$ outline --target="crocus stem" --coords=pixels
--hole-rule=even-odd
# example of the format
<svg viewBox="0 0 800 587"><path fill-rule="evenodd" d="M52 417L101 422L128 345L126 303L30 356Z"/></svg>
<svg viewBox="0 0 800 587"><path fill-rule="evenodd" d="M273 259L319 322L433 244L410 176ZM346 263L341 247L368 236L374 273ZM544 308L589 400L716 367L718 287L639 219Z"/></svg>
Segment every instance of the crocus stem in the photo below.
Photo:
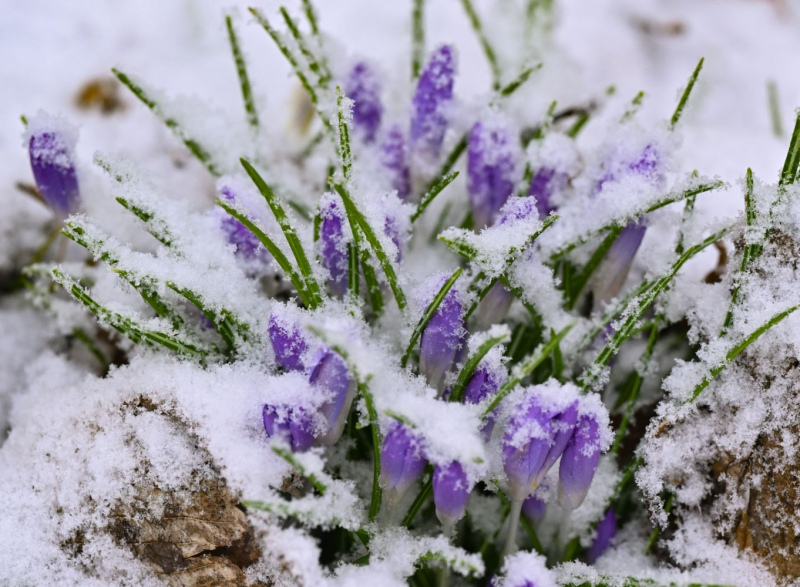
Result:
<svg viewBox="0 0 800 587"><path fill-rule="evenodd" d="M504 558L516 551L516 538L520 517L522 505L522 501L515 501L510 502L510 510L508 520L508 528L505 546L504 547L502 556Z"/></svg>

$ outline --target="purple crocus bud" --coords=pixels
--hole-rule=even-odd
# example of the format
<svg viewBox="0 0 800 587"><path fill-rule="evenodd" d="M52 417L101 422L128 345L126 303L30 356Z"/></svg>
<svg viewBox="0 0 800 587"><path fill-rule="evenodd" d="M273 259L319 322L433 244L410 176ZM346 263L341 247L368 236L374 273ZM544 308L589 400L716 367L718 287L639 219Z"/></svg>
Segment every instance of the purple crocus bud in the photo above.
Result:
<svg viewBox="0 0 800 587"><path fill-rule="evenodd" d="M33 174L38 190L44 201L59 217L64 218L76 211L80 203L80 193L74 159L74 149L76 141L75 131L57 119L41 114L31 121L28 142L29 156Z"/></svg>
<svg viewBox="0 0 800 587"><path fill-rule="evenodd" d="M632 175L641 177L654 185L658 185L664 182L665 171L662 165L658 149L653 143L646 145L639 155L631 157L629 153L626 155L619 150L613 151L605 163L605 171L597 183L596 192L598 193L602 190L606 183L615 181L627 175Z"/></svg>
<svg viewBox="0 0 800 587"><path fill-rule="evenodd" d="M558 500L560 505L565 509L574 510L582 504L586 496L598 466L601 450L600 424L596 413L590 411L579 415L574 432L562 454L559 472Z"/></svg>
<svg viewBox="0 0 800 587"><path fill-rule="evenodd" d="M551 416L550 422L553 432L553 441L547 456L542 467L545 472L551 468L562 454L573 435L578 417L578 402L576 399L564 409Z"/></svg>
<svg viewBox="0 0 800 587"><path fill-rule="evenodd" d="M590 564L594 564L611 545L617 531L617 524L616 517L612 509L609 509L603 518L599 523L597 527L597 535L587 552L587 560Z"/></svg>
<svg viewBox="0 0 800 587"><path fill-rule="evenodd" d="M411 142L413 152L436 158L440 152L448 122L448 110L452 102L455 70L455 49L449 45L443 45L434 51L422 72L412 101Z"/></svg>
<svg viewBox="0 0 800 587"><path fill-rule="evenodd" d="M359 62L352 69L346 84L346 95L354 101L352 119L354 134L361 137L366 143L372 143L380 126L383 113L383 108L380 96L380 85L378 77L373 69L364 62Z"/></svg>
<svg viewBox="0 0 800 587"><path fill-rule="evenodd" d="M225 213L221 218L221 227L229 243L236 246L236 256L247 260L251 260L257 257L260 252L266 253L266 250L255 235L245 226L235 218ZM221 196L228 202L235 203L237 198L233 188L229 186L225 186L220 191Z"/></svg>
<svg viewBox="0 0 800 587"><path fill-rule="evenodd" d="M534 492L526 498L522 505L522 513L533 526L535 527L541 522L545 515L546 511L546 502Z"/></svg>
<svg viewBox="0 0 800 587"><path fill-rule="evenodd" d="M626 280L634 258L643 240L646 230L646 225L640 222L632 222L624 228L606 254L603 260L593 275L592 282L593 303L595 307L608 302L619 294Z"/></svg>
<svg viewBox="0 0 800 587"><path fill-rule="evenodd" d="M429 385L439 391L443 390L446 375L454 361L456 354L462 343L463 321L464 310L456 290L451 288L426 326L422 334L420 344L420 369L426 375ZM436 281L441 286L446 279L442 277Z"/></svg>
<svg viewBox="0 0 800 587"><path fill-rule="evenodd" d="M408 430L406 426L398 422L393 422L384 439L381 455L381 477L380 482L384 492L384 498L392 507L400 502L407 491L416 480L421 476L426 462L424 457L422 444L417 436Z"/></svg>
<svg viewBox="0 0 800 587"><path fill-rule="evenodd" d="M298 324L287 318L274 313L269 316L268 333L277 362L285 371L303 371L305 367L304 357L308 349L308 343Z"/></svg>
<svg viewBox="0 0 800 587"><path fill-rule="evenodd" d="M472 207L473 225L477 231L493 223L498 213L515 189L518 177L519 163L521 156L519 142L506 119L495 113L486 119L475 124L469 136L467 168L468 174L468 191Z"/></svg>
<svg viewBox="0 0 800 587"><path fill-rule="evenodd" d="M437 466L434 472L432 485L433 489L433 496L436 509L436 514L441 523L446 526L452 526L464 515L468 499L472 488L461 463L454 461L445 466Z"/></svg>
<svg viewBox="0 0 800 587"><path fill-rule="evenodd" d="M346 294L348 286L349 265L348 260L348 248L344 230L346 220L343 207L338 197L325 195L320 203L320 211L321 221L319 237L320 255L321 262L330 275L327 281L328 288L331 294L340 298Z"/></svg>
<svg viewBox="0 0 800 587"><path fill-rule="evenodd" d="M522 502L541 482L546 472L543 467L552 443L554 434L549 415L542 408L537 398L528 394L517 406L505 429L502 445L503 463L508 481L509 495L514 502Z"/></svg>
<svg viewBox="0 0 800 587"><path fill-rule="evenodd" d="M487 398L495 394L499 388L505 381L507 377L504 373L494 369L490 369L481 364L476 369L466 386L464 392L463 399L465 403L477 404L482 402ZM487 418L482 430L483 435L488 440L491 436L492 431L495 423L495 416L493 412Z"/></svg>
<svg viewBox="0 0 800 587"><path fill-rule="evenodd" d="M309 382L316 386L330 397L321 405L320 410L327 423L327 432L319 438L319 444L326 445L332 445L340 438L346 422L355 393L356 383L343 360L338 354L324 347L319 349L310 369Z"/></svg>
<svg viewBox="0 0 800 587"><path fill-rule="evenodd" d="M532 177L529 190L529 195L536 198L536 205L540 218L544 218L557 209L553 201L553 196L565 189L569 180L568 174L557 171L552 168L544 167L537 170Z"/></svg>
<svg viewBox="0 0 800 587"><path fill-rule="evenodd" d="M408 150L404 133L398 126L394 125L387 132L381 147L380 161L390 179L390 185L392 189L397 190L398 197L405 202L411 194L410 170L408 160Z"/></svg>
<svg viewBox="0 0 800 587"><path fill-rule="evenodd" d="M307 450L313 445L315 438L315 423L313 417L303 407L289 406L277 406L266 404L263 408L262 414L264 427L269 437L274 438L279 438L288 444L293 452L303 452Z"/></svg>

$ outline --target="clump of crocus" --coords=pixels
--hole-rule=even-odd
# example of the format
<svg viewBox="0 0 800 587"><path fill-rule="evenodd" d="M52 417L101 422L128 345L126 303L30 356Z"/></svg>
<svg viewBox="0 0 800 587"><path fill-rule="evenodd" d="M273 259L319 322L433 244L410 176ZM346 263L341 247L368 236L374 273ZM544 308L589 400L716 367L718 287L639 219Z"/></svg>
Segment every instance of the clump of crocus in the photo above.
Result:
<svg viewBox="0 0 800 587"><path fill-rule="evenodd" d="M411 195L411 184L408 147L404 133L398 125L392 125L385 136L381 146L380 161L389 179L389 187L397 191L398 197L405 202Z"/></svg>
<svg viewBox="0 0 800 587"><path fill-rule="evenodd" d="M468 190L472 209L473 225L476 230L492 225L498 213L515 189L519 178L521 151L518 138L507 118L499 113L493 112L473 126L469 137L467 162L468 180Z"/></svg>
<svg viewBox="0 0 800 587"><path fill-rule="evenodd" d="M352 69L346 82L345 93L354 102L352 113L352 124L355 135L360 137L366 143L374 143L383 115L383 108L380 95L380 83L376 73L367 63L359 62Z"/></svg>
<svg viewBox="0 0 800 587"><path fill-rule="evenodd" d="M263 406L262 414L264 427L269 437L280 439L290 446L291 452L303 452L307 450L314 444L316 437L316 424L314 416L304 408L297 406L275 405L268 404Z"/></svg>
<svg viewBox="0 0 800 587"><path fill-rule="evenodd" d="M59 217L64 218L77 210L80 204L80 193L74 157L74 150L77 139L77 130L58 119L41 113L29 121L26 139L32 172L40 195L44 201Z"/></svg>
<svg viewBox="0 0 800 587"><path fill-rule="evenodd" d="M268 328L268 335L278 364L286 371L303 371L305 367L305 357L309 348L309 344L298 323L289 316L273 312L269 317Z"/></svg>
<svg viewBox="0 0 800 587"><path fill-rule="evenodd" d="M558 501L561 506L567 509L574 510L583 503L595 474L603 448L602 428L605 424L602 420L607 419L607 414L591 407L586 410L584 402L580 411L574 431L562 454L559 471Z"/></svg>
<svg viewBox="0 0 800 587"><path fill-rule="evenodd" d="M340 438L346 422L355 393L356 383L342 358L330 349L323 347L317 351L317 355L311 363L308 382L327 395L319 410L326 419L327 431L319 437L319 444L326 445L332 445Z"/></svg>
<svg viewBox="0 0 800 587"><path fill-rule="evenodd" d="M390 427L384 439L381 454L381 476L380 481L386 503L391 507L399 503L405 494L421 475L424 469L426 462L421 440L406 426L398 422L393 422Z"/></svg>
<svg viewBox="0 0 800 587"><path fill-rule="evenodd" d="M472 486L462 465L456 461L454 461L444 466L437 466L434 472L432 485L437 518L447 527L452 527L464 514Z"/></svg>
<svg viewBox="0 0 800 587"><path fill-rule="evenodd" d="M420 76L412 102L412 115L410 136L412 151L424 157L438 157L449 121L449 109L453 100L453 89L456 64L454 47L448 45L443 45L434 51Z"/></svg>
<svg viewBox="0 0 800 587"><path fill-rule="evenodd" d="M319 236L319 257L323 266L328 272L327 286L331 294L340 298L346 294L348 286L349 265L348 260L348 247L349 239L345 231L346 217L340 198L332 194L325 194L320 201L320 214L321 220Z"/></svg>
<svg viewBox="0 0 800 587"><path fill-rule="evenodd" d="M586 554L587 560L590 564L594 564L605 552L611 545L617 531L617 523L615 514L613 510L609 509L597 526L597 534Z"/></svg>
<svg viewBox="0 0 800 587"><path fill-rule="evenodd" d="M441 392L444 386L446 374L451 367L456 357L457 352L462 345L464 308L459 298L459 293L455 288L451 288L426 326L422 334L420 344L420 369L426 375L429 385ZM431 280L431 284L443 285L447 278L439 277ZM437 286L432 292L439 291ZM428 301L434 297L433 293Z"/></svg>

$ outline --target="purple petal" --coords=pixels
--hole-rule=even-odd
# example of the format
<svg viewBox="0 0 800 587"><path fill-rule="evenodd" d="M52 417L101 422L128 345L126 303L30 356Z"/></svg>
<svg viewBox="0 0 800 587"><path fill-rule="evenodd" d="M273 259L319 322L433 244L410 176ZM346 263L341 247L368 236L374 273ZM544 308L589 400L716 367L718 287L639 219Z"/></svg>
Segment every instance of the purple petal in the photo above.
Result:
<svg viewBox="0 0 800 587"><path fill-rule="evenodd" d="M559 502L563 508L574 510L582 504L587 494L597 468L601 452L599 425L595 415L590 413L579 417L575 430L562 455L559 471Z"/></svg>
<svg viewBox="0 0 800 587"><path fill-rule="evenodd" d="M353 122L354 134L361 136L366 143L372 143L380 126L383 113L383 108L380 97L380 86L378 78L374 71L365 62L358 62L351 71L346 86L346 95L354 101L353 110Z"/></svg>
<svg viewBox="0 0 800 587"><path fill-rule="evenodd" d="M596 308L616 297L622 289L631 267L634 258L643 240L647 227L642 223L632 222L623 229L614 243L609 249L600 265L596 269L592 282L593 303Z"/></svg>
<svg viewBox="0 0 800 587"><path fill-rule="evenodd" d="M402 498L410 487L421 475L426 465L421 443L418 438L399 422L393 422L384 439L381 455L381 485L384 491L385 499L391 504L397 504Z"/></svg>
<svg viewBox="0 0 800 587"><path fill-rule="evenodd" d="M536 199L532 197L517 197L509 200L503 208L497 224L504 225L512 225L519 221L531 218L534 214L538 214Z"/></svg>
<svg viewBox="0 0 800 587"><path fill-rule="evenodd" d="M46 203L58 216L65 217L77 210L80 202L80 196L76 170L73 158L72 146L64 135L54 130L35 133L30 136L29 143L29 154L32 171L39 192Z"/></svg>
<svg viewBox="0 0 800 587"><path fill-rule="evenodd" d="M420 369L426 376L430 386L441 391L444 384L444 378L453 363L461 343L463 328L463 308L458 298L458 292L452 288L445 297L423 331L420 344Z"/></svg>
<svg viewBox="0 0 800 587"><path fill-rule="evenodd" d="M500 386L505 382L505 378L498 377L495 371L488 369L480 364L473 374L464 391L463 399L465 403L478 404L496 393ZM495 414L493 413L488 416L482 429L483 437L488 440L491 436L495 421Z"/></svg>
<svg viewBox="0 0 800 587"><path fill-rule="evenodd" d="M551 168L540 168L532 177L529 191L529 195L536 197L536 205L540 218L544 218L557 209L557 207L553 202L553 196L566 188L569 178L568 174L557 171Z"/></svg>
<svg viewBox="0 0 800 587"><path fill-rule="evenodd" d="M587 552L587 559L590 564L594 564L611 545L617 531L617 523L615 515L612 509L609 509L598 525L597 530L597 535Z"/></svg>
<svg viewBox="0 0 800 587"><path fill-rule="evenodd" d="M508 124L497 117L497 121L476 123L470 134L468 146L468 189L473 213L474 229L479 230L493 223L497 214L514 191L516 186L520 155L517 139Z"/></svg>
<svg viewBox="0 0 800 587"><path fill-rule="evenodd" d="M471 490L466 474L461 464L455 461L443 467L439 465L435 470L433 478L433 494L437 517L444 525L453 525L464 515L466 506Z"/></svg>
<svg viewBox="0 0 800 587"><path fill-rule="evenodd" d="M522 501L540 484L545 472L543 466L553 440L554 432L548 415L541 408L536 398L529 397L524 399L518 412L508 422L504 435L502 448L504 469L508 478L509 494L513 501Z"/></svg>
<svg viewBox="0 0 800 587"><path fill-rule="evenodd" d="M320 257L322 264L328 271L330 276L327 282L328 288L332 295L341 298L346 294L348 287L348 281L349 269L347 243L345 242L344 231L345 213L338 200L332 197L321 203L321 220L319 240L320 246Z"/></svg>
<svg viewBox="0 0 800 587"><path fill-rule="evenodd" d="M542 466L545 475L562 454L573 435L578 416L578 404L577 400L572 403L564 410L552 417L550 422L554 432L553 442L546 458Z"/></svg>
<svg viewBox="0 0 800 587"><path fill-rule="evenodd" d="M395 125L390 128L385 137L381 149L381 163L390 179L391 188L397 191L399 198L404 201L408 199L411 193L410 171L408 160L408 151L404 135L401 129Z"/></svg>
<svg viewBox="0 0 800 587"><path fill-rule="evenodd" d="M448 123L448 110L453 98L453 90L455 70L455 52L452 46L444 45L435 50L422 72L412 101L411 144L414 151L434 158L439 155Z"/></svg>
<svg viewBox="0 0 800 587"><path fill-rule="evenodd" d="M304 356L308 349L308 344L298 325L287 319L280 318L273 313L269 317L268 334L278 363L285 371L301 371L305 370Z"/></svg>
<svg viewBox="0 0 800 587"><path fill-rule="evenodd" d="M525 499L522 505L522 513L532 525L537 526L545 516L547 503L539 497L535 492Z"/></svg>
<svg viewBox="0 0 800 587"><path fill-rule="evenodd" d="M226 236L228 242L236 246L236 255L244 259L253 259L260 254L265 254L266 250L258 239L251 231L235 218L225 213L221 218L221 227ZM226 186L220 192L224 199L233 202L237 201L236 195L231 188Z"/></svg>
<svg viewBox="0 0 800 587"><path fill-rule="evenodd" d="M311 415L304 409L300 407L282 406L273 406L268 404L263 406L262 415L264 427L269 437L279 438L288 444L293 452L303 452L309 449L313 444L315 439L314 430L314 421Z"/></svg>
<svg viewBox="0 0 800 587"><path fill-rule="evenodd" d="M320 348L310 368L309 382L325 391L331 397L319 408L326 420L328 431L318 439L321 445L332 445L340 438L350 410L356 387L355 380L351 377L346 365L340 356L328 348Z"/></svg>

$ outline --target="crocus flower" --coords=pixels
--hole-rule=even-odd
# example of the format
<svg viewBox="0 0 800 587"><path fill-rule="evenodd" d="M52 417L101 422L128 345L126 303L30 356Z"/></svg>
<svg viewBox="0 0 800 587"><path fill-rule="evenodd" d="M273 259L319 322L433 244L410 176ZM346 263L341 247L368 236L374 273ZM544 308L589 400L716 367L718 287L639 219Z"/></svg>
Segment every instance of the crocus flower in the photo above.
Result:
<svg viewBox="0 0 800 587"><path fill-rule="evenodd" d="M398 422L393 422L384 439L381 455L381 483L386 501L392 506L400 502L407 491L411 486L421 475L426 465L421 442L406 426Z"/></svg>
<svg viewBox="0 0 800 587"><path fill-rule="evenodd" d="M567 509L574 510L582 504L587 494L598 465L601 452L601 443L599 422L595 413L588 412L579 416L574 432L562 454L559 472L559 480L558 497L560 505Z"/></svg>
<svg viewBox="0 0 800 587"><path fill-rule="evenodd" d="M535 493L533 493L526 498L522 505L522 513L534 527L538 525L544 517L546 512L546 502Z"/></svg>
<svg viewBox="0 0 800 587"><path fill-rule="evenodd" d="M398 126L394 125L387 132L381 146L380 161L390 179L390 187L396 190L400 199L404 201L408 199L411 194L410 170L408 160L408 150L403 132Z"/></svg>
<svg viewBox="0 0 800 587"><path fill-rule="evenodd" d="M59 216L63 218L76 211L80 202L80 196L76 169L73 159L74 141L65 133L54 128L31 133L28 143L30 161L33 174L39 192L46 204Z"/></svg>
<svg viewBox="0 0 800 587"><path fill-rule="evenodd" d="M260 252L266 253L266 250L255 235L245 226L239 221L226 213L221 219L221 227L229 243L236 246L236 256L248 260L256 258ZM231 187L225 186L220 191L221 196L229 202L234 203L236 200L236 195Z"/></svg>
<svg viewBox="0 0 800 587"><path fill-rule="evenodd" d="M327 423L327 432L319 438L319 443L323 445L332 445L340 438L347 419L355 392L356 384L345 363L341 357L330 349L323 347L318 352L310 367L309 382L325 392L329 397L321 406L320 410Z"/></svg>
<svg viewBox="0 0 800 587"><path fill-rule="evenodd" d="M451 288L426 326L422 334L420 344L420 368L426 376L430 386L440 391L442 390L445 376L453 363L458 349L460 348L463 329L463 308L455 289ZM442 285L446 279L442 278L438 282Z"/></svg>
<svg viewBox="0 0 800 587"><path fill-rule="evenodd" d="M416 153L435 158L440 152L448 122L448 110L452 102L455 70L455 51L452 46L444 45L435 50L422 72L412 101L411 140L412 149Z"/></svg>
<svg viewBox="0 0 800 587"><path fill-rule="evenodd" d="M646 224L634 222L627 225L620 233L616 240L607 252L603 260L595 272L592 281L593 304L597 307L601 304L606 303L618 295L626 281L631 265L644 237L646 230Z"/></svg>
<svg viewBox="0 0 800 587"><path fill-rule="evenodd" d="M272 313L269 318L268 327L268 333L277 362L285 371L301 371L305 369L304 357L308 349L308 344L298 325L287 318L281 318Z"/></svg>
<svg viewBox="0 0 800 587"><path fill-rule="evenodd" d="M472 489L462 465L454 461L445 466L437 466L434 472L432 486L437 518L446 526L452 526L464 515L467 502Z"/></svg>
<svg viewBox="0 0 800 587"><path fill-rule="evenodd" d="M346 95L354 101L353 108L353 124L354 134L361 137L366 143L372 143L380 126L383 113L383 108L380 97L380 85L377 75L371 67L362 61L355 65L351 71L346 84Z"/></svg>
<svg viewBox="0 0 800 587"><path fill-rule="evenodd" d="M553 441L554 433L549 414L544 411L536 397L528 394L520 403L506 426L502 444L503 465L507 476L509 492L512 501L521 502L539 485L547 472L543 467Z"/></svg>
<svg viewBox="0 0 800 587"><path fill-rule="evenodd" d="M506 377L495 370L489 369L482 365L479 365L474 372L464 390L463 401L466 403L477 404L483 402L486 398L495 394L499 388L505 381ZM488 440L491 436L495 421L494 412L488 416L482 430L484 437Z"/></svg>
<svg viewBox="0 0 800 587"><path fill-rule="evenodd" d="M543 470L548 471L562 454L573 435L578 417L578 404L577 400L570 403L566 408L551 415L550 423L553 430L553 439L552 444L543 465Z"/></svg>
<svg viewBox="0 0 800 587"><path fill-rule="evenodd" d="M544 218L557 209L553 201L553 196L566 188L569 178L568 174L556 170L552 168L542 167L535 172L532 177L529 189L529 195L536 198L536 206L540 218Z"/></svg>
<svg viewBox="0 0 800 587"><path fill-rule="evenodd" d="M475 124L469 136L467 168L468 174L468 190L472 208L474 229L479 230L493 223L497 214L515 190L521 156L518 140L506 120L497 114Z"/></svg>
<svg viewBox="0 0 800 587"><path fill-rule="evenodd" d="M288 444L293 452L304 452L312 446L315 440L315 424L313 416L302 407L286 406L276 406L267 404L263 406L262 414L264 427L269 437L281 439Z"/></svg>
<svg viewBox="0 0 800 587"><path fill-rule="evenodd" d="M612 509L609 509L597 527L597 535L587 552L587 560L590 564L594 564L610 546L617 532L617 524L616 517Z"/></svg>
<svg viewBox="0 0 800 587"><path fill-rule="evenodd" d="M340 201L335 197L323 198L320 207L321 222L319 236L320 260L329 273L329 277L327 281L328 288L332 295L342 298L346 293L348 286L348 278L349 272L347 243L344 236L345 214Z"/></svg>

